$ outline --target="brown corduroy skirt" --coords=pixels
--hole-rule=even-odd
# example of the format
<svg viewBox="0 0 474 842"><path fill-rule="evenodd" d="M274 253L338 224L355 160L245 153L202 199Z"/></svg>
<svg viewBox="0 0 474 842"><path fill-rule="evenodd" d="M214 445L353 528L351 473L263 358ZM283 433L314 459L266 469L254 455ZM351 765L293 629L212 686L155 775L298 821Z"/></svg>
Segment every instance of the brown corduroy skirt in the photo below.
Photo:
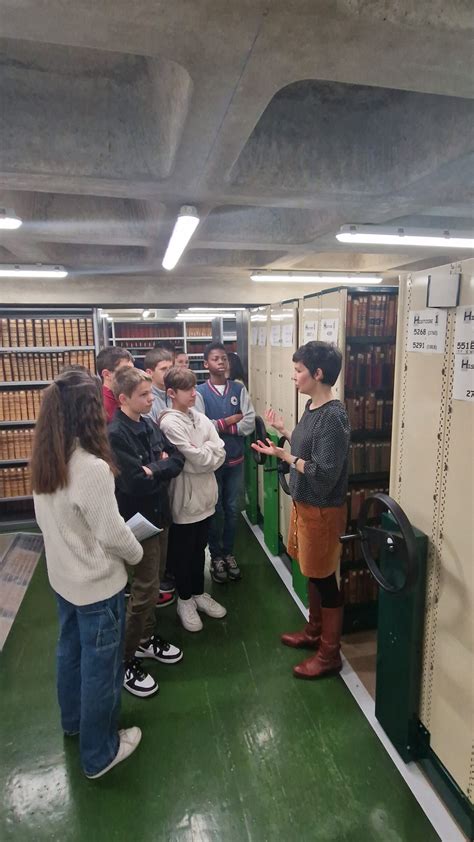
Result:
<svg viewBox="0 0 474 842"><path fill-rule="evenodd" d="M329 576L337 570L341 553L340 535L344 534L346 528L347 510L346 503L338 507L322 508L299 502L293 502L289 530L287 551L298 563L302 573L305 577L322 578Z"/></svg>

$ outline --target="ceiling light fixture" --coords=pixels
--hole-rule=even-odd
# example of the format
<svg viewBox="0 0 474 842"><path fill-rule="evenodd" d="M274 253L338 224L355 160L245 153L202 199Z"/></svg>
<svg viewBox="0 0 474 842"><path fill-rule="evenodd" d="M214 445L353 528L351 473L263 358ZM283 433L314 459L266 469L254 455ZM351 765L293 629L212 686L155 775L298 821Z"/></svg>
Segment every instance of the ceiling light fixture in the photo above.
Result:
<svg viewBox="0 0 474 842"><path fill-rule="evenodd" d="M215 318L222 318L226 319L231 318L235 318L235 312L217 312L199 313L181 312L176 315L175 319L181 321L209 321Z"/></svg>
<svg viewBox="0 0 474 842"><path fill-rule="evenodd" d="M256 273L251 275L251 280L255 282L272 283L322 283L355 284L365 285L370 284L378 284L382 282L382 277L374 275L339 274L286 272L288 273Z"/></svg>
<svg viewBox="0 0 474 842"><path fill-rule="evenodd" d="M167 270L171 270L175 267L189 242L200 221L195 206L183 205L180 210L161 265Z"/></svg>
<svg viewBox="0 0 474 842"><path fill-rule="evenodd" d="M14 211L4 208L0 208L0 229L9 230L14 230L19 228L22 224L22 220L16 215Z"/></svg>
<svg viewBox="0 0 474 842"><path fill-rule="evenodd" d="M246 311L247 308L243 307L227 307L223 306L224 307L190 307L187 309L191 312L197 312L202 311L209 312L215 310L220 312L223 311L229 311L233 312L242 311Z"/></svg>
<svg viewBox="0 0 474 842"><path fill-rule="evenodd" d="M335 236L339 242L353 244L365 244L399 246L470 249L474 249L474 238L467 232L434 231L430 229L424 229L412 230L401 227L393 228L387 228L371 225L361 225L349 224L341 227L340 232Z"/></svg>
<svg viewBox="0 0 474 842"><path fill-rule="evenodd" d="M13 264L0 264L0 277L36 278L64 278L69 274L62 266L38 264L29 265Z"/></svg>
<svg viewBox="0 0 474 842"><path fill-rule="evenodd" d="M142 311L142 318L145 319L149 317L151 313L152 312L148 309L146 309Z"/></svg>

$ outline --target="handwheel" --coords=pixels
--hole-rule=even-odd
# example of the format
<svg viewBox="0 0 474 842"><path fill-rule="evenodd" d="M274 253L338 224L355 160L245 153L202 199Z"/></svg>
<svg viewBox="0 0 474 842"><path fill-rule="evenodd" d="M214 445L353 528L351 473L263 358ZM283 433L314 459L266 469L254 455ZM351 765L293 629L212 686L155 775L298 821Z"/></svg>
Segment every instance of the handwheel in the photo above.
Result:
<svg viewBox="0 0 474 842"><path fill-rule="evenodd" d="M377 492L366 498L362 505L357 521L357 531L348 535L340 536L341 543L345 543L359 539L361 543L362 553L371 573L381 588L393 594L405 593L410 590L416 581L418 574L416 539L413 529L406 515L397 502L387 494ZM402 563L403 576L402 580L396 583L389 581L382 571L371 550L374 545L384 551L385 565L389 564L390 555L395 553ZM378 501L391 514L395 522L395 527L397 531L369 525L369 515L372 505Z"/></svg>
<svg viewBox="0 0 474 842"><path fill-rule="evenodd" d="M256 415L255 420L255 428L253 440L255 443L259 440L266 442L267 434L265 423L261 416ZM252 448L252 455L255 461L259 465L263 465L266 461L266 454L260 453Z"/></svg>
<svg viewBox="0 0 474 842"><path fill-rule="evenodd" d="M287 476L290 470L290 466L286 461L280 460L277 468L279 484L285 494L290 495L290 491L289 486L287 480ZM288 438L284 435L280 437L278 443L278 447L284 447L285 443L290 443Z"/></svg>

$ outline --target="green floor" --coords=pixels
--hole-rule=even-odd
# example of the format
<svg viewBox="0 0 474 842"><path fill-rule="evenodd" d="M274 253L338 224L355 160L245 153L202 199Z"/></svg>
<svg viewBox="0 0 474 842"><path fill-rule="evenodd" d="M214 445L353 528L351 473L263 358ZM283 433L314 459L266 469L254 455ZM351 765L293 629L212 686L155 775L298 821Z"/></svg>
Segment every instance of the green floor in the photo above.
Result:
<svg viewBox="0 0 474 842"><path fill-rule="evenodd" d="M56 632L55 608L42 563L37 570L0 660L0 840L38 841L47 840L171 842L267 842L314 840L402 842L429 842L438 838L339 677L317 682L301 682L292 678L291 669L299 654L279 645L279 632L299 625L301 616L246 525L240 526L237 554L243 563L244 581L214 588L229 611L225 621L206 620L203 633L189 635L177 625L174 606L159 612L161 634L184 646L185 658L179 665L151 667L161 684L159 696L141 701L123 693L123 725L140 725L144 739L134 756L97 782L86 780L79 769L76 740L62 738L55 698L54 655Z"/></svg>

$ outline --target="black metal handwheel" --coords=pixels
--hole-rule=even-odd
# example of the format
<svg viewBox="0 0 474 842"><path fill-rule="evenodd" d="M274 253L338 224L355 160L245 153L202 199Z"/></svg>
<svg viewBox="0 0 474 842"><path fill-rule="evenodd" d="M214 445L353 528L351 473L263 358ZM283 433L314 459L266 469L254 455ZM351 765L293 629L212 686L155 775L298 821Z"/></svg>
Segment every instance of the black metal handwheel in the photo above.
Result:
<svg viewBox="0 0 474 842"><path fill-rule="evenodd" d="M290 471L290 465L286 462L282 460L279 460L277 468L279 484L285 494L290 495L290 491L287 479L287 477ZM278 441L278 447L284 447L285 443L290 443L288 438L283 435Z"/></svg>
<svg viewBox="0 0 474 842"><path fill-rule="evenodd" d="M357 527L356 532L340 537L341 543L346 543L356 540L360 540L363 557L371 573L381 588L393 594L404 594L412 588L416 581L418 574L416 539L413 529L405 513L396 501L387 494L377 492L364 499L357 521ZM394 530L369 524L371 508L378 502L392 515L394 523ZM381 569L373 552L373 548L378 548L383 555L385 568L388 574L390 569L389 561L392 554L401 560L402 575L397 577L397 581L390 581Z"/></svg>
<svg viewBox="0 0 474 842"><path fill-rule="evenodd" d="M253 440L256 444L259 440L266 443L267 433L265 423L261 416L256 415L255 420L255 428ZM252 448L252 455L255 461L259 465L264 465L266 461L266 454L260 453Z"/></svg>

